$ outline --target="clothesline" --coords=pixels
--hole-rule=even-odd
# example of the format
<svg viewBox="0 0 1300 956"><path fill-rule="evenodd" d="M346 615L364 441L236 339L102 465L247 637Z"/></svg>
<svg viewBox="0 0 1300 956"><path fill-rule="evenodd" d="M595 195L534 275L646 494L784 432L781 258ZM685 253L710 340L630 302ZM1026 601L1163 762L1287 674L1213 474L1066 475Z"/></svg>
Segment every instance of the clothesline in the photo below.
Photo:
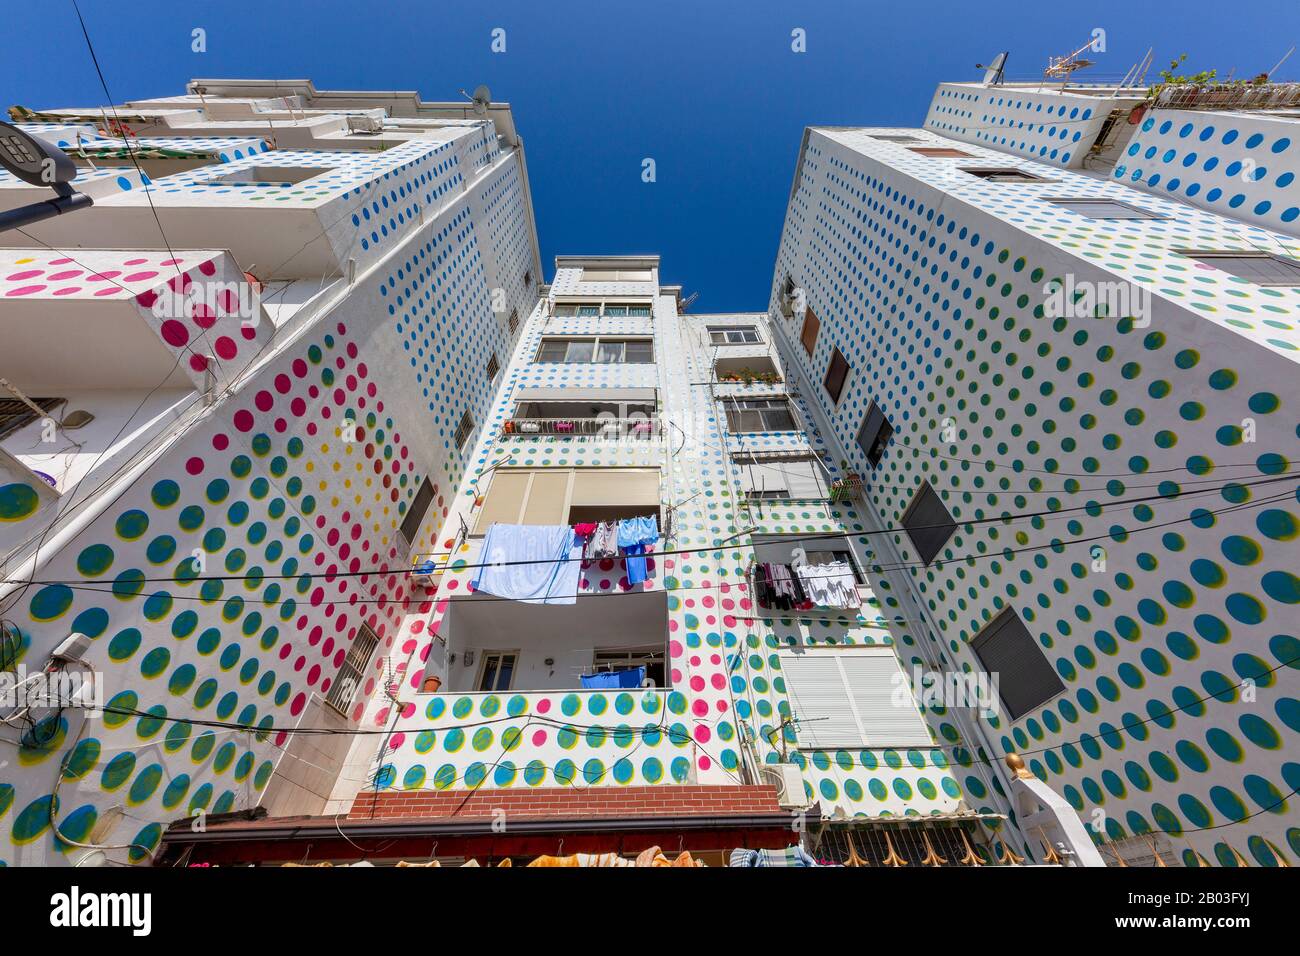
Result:
<svg viewBox="0 0 1300 956"><path fill-rule="evenodd" d="M799 564L793 566L779 563L761 562L754 566L754 592L760 607L789 611L810 609L815 607L860 608L862 603L857 590L857 580L849 563L845 561L833 561L819 565Z"/></svg>
<svg viewBox="0 0 1300 956"><path fill-rule="evenodd" d="M623 556L629 585L646 582L649 573L647 556L660 537L656 515L649 515L613 521L585 522L574 525L525 525L492 523L484 540L478 572L472 582L472 590L528 603L571 604L576 603L581 564Z"/></svg>

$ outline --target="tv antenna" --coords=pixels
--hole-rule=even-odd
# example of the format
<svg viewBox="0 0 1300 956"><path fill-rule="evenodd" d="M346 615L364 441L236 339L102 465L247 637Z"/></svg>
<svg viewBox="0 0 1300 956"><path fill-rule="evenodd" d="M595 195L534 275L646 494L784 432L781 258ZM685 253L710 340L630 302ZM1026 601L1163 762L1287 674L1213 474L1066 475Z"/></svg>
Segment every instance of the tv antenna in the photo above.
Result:
<svg viewBox="0 0 1300 956"><path fill-rule="evenodd" d="M1048 66L1044 71L1044 77L1061 78L1067 82L1071 74L1076 71L1094 65L1095 61L1083 58L1079 55L1092 48L1094 41L1090 40L1079 48L1063 57L1055 58L1048 56Z"/></svg>

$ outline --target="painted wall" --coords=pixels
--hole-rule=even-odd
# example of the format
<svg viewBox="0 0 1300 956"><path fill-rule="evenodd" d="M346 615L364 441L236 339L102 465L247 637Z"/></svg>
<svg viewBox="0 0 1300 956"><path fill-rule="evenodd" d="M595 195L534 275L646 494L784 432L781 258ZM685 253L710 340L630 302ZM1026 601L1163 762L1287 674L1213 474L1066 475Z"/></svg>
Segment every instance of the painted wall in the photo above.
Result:
<svg viewBox="0 0 1300 956"><path fill-rule="evenodd" d="M774 274L772 312L786 274L802 287L823 328L812 358L798 345L799 321L776 319L784 359L809 384L803 392L849 465L870 478L868 527L889 571L881 593L916 609L906 646L936 650L960 669L980 668L969 641L1003 609L1015 608L1065 685L1065 692L1017 720L1002 716L982 722L993 747L1022 754L1033 773L1064 794L1100 839L1164 829L1189 863L1194 851L1217 864L1234 865L1233 850L1262 865L1300 854L1292 791L1300 782L1300 766L1290 758L1300 726L1295 674L1296 534L1300 524L1293 481L1276 481L1295 458L1299 290L1256 287L1176 254L1189 244L1241 249L1238 225L1208 213L1049 166L1011 161L1055 181L1047 184L967 184L940 160L918 157L872 139L869 130L812 130L807 140ZM1045 283L1069 275L1081 282L1126 281L1151 291L1149 322L1044 316ZM961 524L934 565L923 567L898 523L924 478ZM1121 198L1169 217L1159 221L1092 221L1042 201L1063 193ZM872 471L854 440L871 400L879 402L896 430L879 466ZM853 366L843 397L834 405L820 385L834 345ZM1002 153L962 146L1005 166ZM1295 252L1293 240L1273 235L1274 247ZM1093 546L1104 548L1104 569L1094 564Z"/></svg>

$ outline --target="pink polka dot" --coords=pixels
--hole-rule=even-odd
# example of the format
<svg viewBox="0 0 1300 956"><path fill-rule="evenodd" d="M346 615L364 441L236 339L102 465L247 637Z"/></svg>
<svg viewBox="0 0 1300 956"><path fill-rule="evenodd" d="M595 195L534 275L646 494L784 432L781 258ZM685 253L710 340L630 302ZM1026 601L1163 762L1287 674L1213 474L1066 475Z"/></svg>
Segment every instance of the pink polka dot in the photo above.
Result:
<svg viewBox="0 0 1300 956"><path fill-rule="evenodd" d="M161 333L165 342L174 347L179 348L185 346L189 340L189 333L183 324L176 320L170 319L161 324Z"/></svg>
<svg viewBox="0 0 1300 956"><path fill-rule="evenodd" d="M190 475L195 476L201 473L204 469L204 461L198 457L190 457L186 463L186 470Z"/></svg>
<svg viewBox="0 0 1300 956"><path fill-rule="evenodd" d="M220 358L228 360L234 358L238 350L236 343L226 335L218 338L214 346L214 350Z"/></svg>
<svg viewBox="0 0 1300 956"><path fill-rule="evenodd" d="M40 291L47 287L39 284L24 286L9 290L5 293L6 297L16 297L30 295Z"/></svg>

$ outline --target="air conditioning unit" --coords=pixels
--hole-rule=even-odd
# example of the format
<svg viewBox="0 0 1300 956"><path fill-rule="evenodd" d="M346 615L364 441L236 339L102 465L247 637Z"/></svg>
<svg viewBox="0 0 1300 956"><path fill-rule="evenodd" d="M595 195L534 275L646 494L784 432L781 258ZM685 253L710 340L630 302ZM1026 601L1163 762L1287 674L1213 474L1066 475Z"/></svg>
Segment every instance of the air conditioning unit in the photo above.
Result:
<svg viewBox="0 0 1300 956"><path fill-rule="evenodd" d="M348 115L347 120L349 132L368 135L374 135L384 132L384 123L381 118L368 115Z"/></svg>
<svg viewBox="0 0 1300 956"><path fill-rule="evenodd" d="M783 763L763 766L759 770L759 777L765 784L776 786L779 805L784 808L804 807L808 805L808 799L805 790L802 769L795 764Z"/></svg>

